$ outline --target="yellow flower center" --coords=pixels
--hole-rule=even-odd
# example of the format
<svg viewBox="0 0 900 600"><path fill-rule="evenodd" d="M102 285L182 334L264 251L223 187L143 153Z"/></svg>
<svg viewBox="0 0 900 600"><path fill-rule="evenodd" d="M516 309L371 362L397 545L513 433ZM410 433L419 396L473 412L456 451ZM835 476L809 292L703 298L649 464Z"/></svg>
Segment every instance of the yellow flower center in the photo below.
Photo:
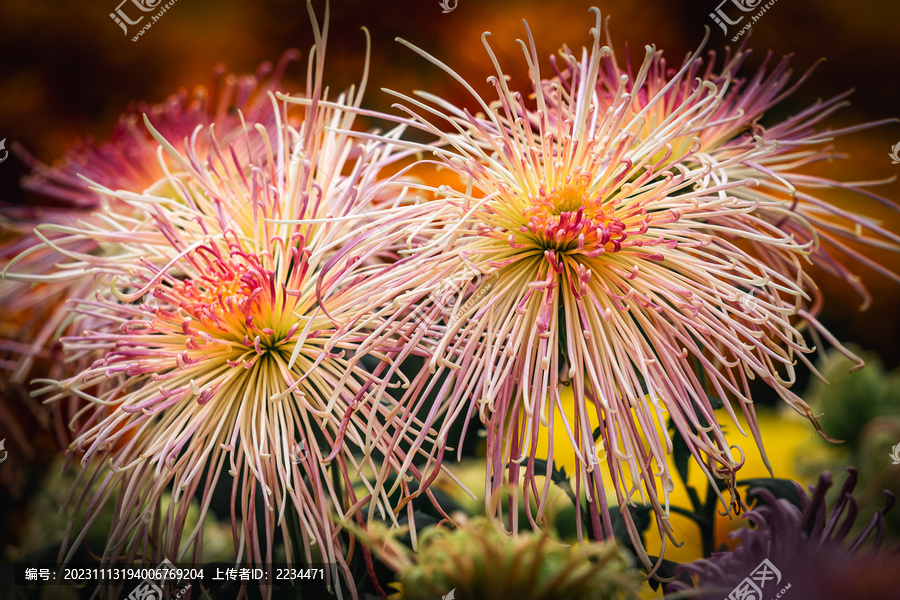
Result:
<svg viewBox="0 0 900 600"><path fill-rule="evenodd" d="M582 180L565 183L548 189L540 188L537 195L529 194L528 199L530 206L523 212L528 224L520 228L520 232L531 238L531 242L543 248L561 252L573 250L598 255L608 251L619 251L621 242L627 237L624 224L609 210L604 210L603 201L600 195L591 192Z"/></svg>

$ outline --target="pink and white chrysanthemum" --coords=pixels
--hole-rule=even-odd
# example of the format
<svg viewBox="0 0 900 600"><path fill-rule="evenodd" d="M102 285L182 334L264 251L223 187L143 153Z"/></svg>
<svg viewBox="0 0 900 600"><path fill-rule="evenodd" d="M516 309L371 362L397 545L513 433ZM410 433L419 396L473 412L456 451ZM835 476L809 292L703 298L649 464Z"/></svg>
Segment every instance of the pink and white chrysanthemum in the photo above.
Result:
<svg viewBox="0 0 900 600"><path fill-rule="evenodd" d="M161 163L157 156L158 144L142 121L144 114L162 137L179 146L197 132L192 144L199 155L204 157L212 148L212 123L218 143L228 147L230 142L243 165L264 151L258 140L248 146L239 139L247 126L262 125L274 133L276 119L266 94L279 90L286 66L298 56L294 50L284 54L276 67L266 62L252 75L237 76L225 73L223 65L215 68L210 89L199 85L190 96L184 89L159 104L137 103L120 117L109 140L98 145L91 138L76 141L53 167L43 163L18 146L15 150L32 171L23 181L23 187L36 195L39 203L26 206L8 205L0 207L0 234L9 240L0 245L0 256L7 278L0 282L0 303L5 309L0 325L0 349L6 354L13 381L24 381L30 373L37 356L49 357L50 345L70 325L64 305L67 297L86 297L96 283L88 279L65 277L54 266L62 258L33 235L34 226L43 223L77 226L78 221L95 221L94 213L111 203L113 210L128 212L130 207L112 200L93 189L95 185L114 190L140 193L165 176L165 168L174 166L167 158ZM22 285L8 269L16 256L14 270L47 275L39 284ZM99 254L100 250L91 240L84 240L78 251Z"/></svg>
<svg viewBox="0 0 900 600"><path fill-rule="evenodd" d="M55 402L75 395L87 403L71 423L76 437L70 449L80 457L86 480L100 483L96 495L73 498L77 508L87 507L87 516L68 546L73 553L102 507L115 501L115 516L103 559L201 561L203 525L215 486L230 484L236 559L256 564L274 561L277 531L283 535L288 562L333 562L355 598L356 594L340 535L344 518L364 526L363 508L390 523L398 520L384 485L393 473L408 511L418 472L399 445L410 432L400 432L392 415L396 408L385 391L404 382L384 376L396 344L390 335L372 331L371 307L384 304L393 292L368 276L383 270L379 245L340 254L346 243L369 228L383 200L387 207L405 196L404 186L381 171L405 155L387 142L362 142L338 130L351 129L362 90L327 99L321 85L326 34L315 28L317 43L310 66L311 89L303 101L303 118L296 127L285 121L288 107L271 96L276 129L248 125L239 137L265 150L246 165L237 159L234 147L214 144L206 158L190 147L181 153L150 127L174 169L140 195L99 188L135 209L131 214L108 212L92 224L44 226L48 247L69 258L60 268L105 281L110 292L71 301L69 309L87 321L82 335L62 338L66 357L90 364L68 380L42 380L36 394ZM115 255L100 256L72 251L84 240L119 249ZM346 285L319 278L324 264L354 277ZM186 527L190 503L199 503L199 520L193 529ZM364 368L363 357L375 359L376 367Z"/></svg>
<svg viewBox="0 0 900 600"><path fill-rule="evenodd" d="M537 527L547 502L554 449L551 443L546 470L535 461L540 442L562 426L578 459L576 488L589 499L592 535L599 538L613 535L607 495L599 468L609 469L614 496L644 563L649 564L628 508L635 500L652 505L660 531L670 538L668 496L675 483L666 463L673 446L665 425L669 417L707 478L732 483L744 455L725 434L712 410L718 397L743 435L736 413L741 411L764 457L749 381L762 379L795 410L816 422L808 405L791 390L795 362L811 352L803 331L834 341L811 311L813 281L803 267L819 240L818 223L773 194L750 194L755 179L718 176L784 156L776 139L761 137L713 160L704 153L705 126L716 128L721 82L705 81L685 97L658 92L638 111L624 81L605 106L598 98L607 48L601 48L599 11L591 48L579 59L564 51L569 69L552 82L542 79L534 43L522 44L532 81L533 102L512 89L487 41L485 46L497 73L490 78L499 98L489 105L464 79L434 57L413 47L465 86L484 112L474 115L428 93L401 97L410 121L439 138L439 148L421 146L462 176L463 189L440 188L443 199L404 209L398 234L431 231L431 242L409 245L408 262L395 265L394 278L402 289L397 319L417 313L430 325L435 311L443 311L445 330L430 360L430 371L412 381L407 396L427 411L426 428L439 427L434 459L440 464L451 424L477 413L487 429L486 505L490 514L503 514L504 481L510 486L509 526L517 529L517 489L524 488L528 520ZM574 414L563 406L561 386L572 386ZM430 391L436 391L441 402L427 408L422 404ZM659 121L647 117L663 104L667 117ZM407 340L414 345L423 334L414 333ZM447 296L448 280L459 293Z"/></svg>

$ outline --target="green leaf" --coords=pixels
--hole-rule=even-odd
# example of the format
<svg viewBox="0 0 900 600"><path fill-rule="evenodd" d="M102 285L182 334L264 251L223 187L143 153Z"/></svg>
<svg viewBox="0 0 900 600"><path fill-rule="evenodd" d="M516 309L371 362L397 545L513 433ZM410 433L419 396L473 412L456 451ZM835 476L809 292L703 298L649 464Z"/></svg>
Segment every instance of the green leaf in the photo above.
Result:
<svg viewBox="0 0 900 600"><path fill-rule="evenodd" d="M664 558L660 567L657 571L657 573L660 577L665 579L674 578L682 581L690 585L692 585L690 577L687 573L682 573L680 577L676 577L675 570L679 565L679 564ZM652 578L647 581L655 592L660 586L661 582L654 578ZM651 562L655 565L659 558L651 555L647 555Z"/></svg>
<svg viewBox="0 0 900 600"><path fill-rule="evenodd" d="M609 512L614 536L618 543L636 553L629 537L627 527L620 508L616 506L610 508ZM639 533L642 543L644 539L644 534L650 524L651 507L647 505L638 505L628 508L632 519ZM554 465L551 469L551 481L565 491L574 505L579 507L579 503L564 467L557 469ZM548 463L546 459L534 459L535 473L541 473L546 471ZM589 516L583 503L581 505L582 519L584 523L589 523Z"/></svg>
<svg viewBox="0 0 900 600"><path fill-rule="evenodd" d="M610 516L613 528L613 534L617 542L622 546L627 548L636 554L634 547L628 533L627 526L620 507L610 507ZM628 510L639 534L643 545L645 538L645 533L649 526L651 521L650 515L652 508L648 505L630 506Z"/></svg>
<svg viewBox="0 0 900 600"><path fill-rule="evenodd" d="M569 477L566 473L564 466L558 469L554 466L551 466L551 481L566 492L572 501L577 504L575 494L570 484ZM546 472L548 462L546 459L534 459L534 469L536 474L542 474Z"/></svg>
<svg viewBox="0 0 900 600"><path fill-rule="evenodd" d="M771 478L755 478L736 482L738 486L748 486L748 491L746 495L747 500L753 502L759 501L765 504L765 499L758 494L754 493L754 490L760 488L768 490L776 499L783 499L790 502L802 510L800 495L793 481L787 479Z"/></svg>
<svg viewBox="0 0 900 600"><path fill-rule="evenodd" d="M687 484L689 467L692 456L688 447L681 434L677 431L671 418L669 418L668 427L671 431L671 435L673 442L673 461L677 471L683 483Z"/></svg>

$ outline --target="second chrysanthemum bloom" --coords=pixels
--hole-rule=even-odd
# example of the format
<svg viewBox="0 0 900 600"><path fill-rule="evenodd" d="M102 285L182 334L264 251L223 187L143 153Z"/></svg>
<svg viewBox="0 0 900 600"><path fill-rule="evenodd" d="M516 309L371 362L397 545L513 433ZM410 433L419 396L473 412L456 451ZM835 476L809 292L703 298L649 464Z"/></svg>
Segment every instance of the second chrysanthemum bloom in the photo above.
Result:
<svg viewBox="0 0 900 600"><path fill-rule="evenodd" d="M416 49L465 85L483 111L475 115L429 94L401 98L410 122L439 138L433 150L440 163L460 174L463 186L436 190L444 198L402 211L395 237L429 232L429 242L408 244L407 258L394 268L397 286L408 290L397 298L395 320L406 323L413 314L424 326L408 329L408 344L420 346L423 338L436 339L427 372L419 373L407 393L427 415L425 427L439 427L438 441L446 441L454 421L478 414L487 431L486 503L489 513L503 515L504 482L510 486L508 526L518 528L517 488L524 488L526 515L533 526L540 522L550 490L553 453L570 451L550 446L545 467L535 459L542 441L562 427L578 460L576 486L591 505L589 528L597 539L612 536L609 494L621 510L633 543L648 564L629 506L637 501L652 505L661 532L670 536L668 496L675 483L666 462L674 444L666 431L669 419L708 478L732 485L743 459L712 412L720 400L740 430L736 413L745 415L751 434L763 450L749 385L754 378L765 382L794 409L815 421L811 410L791 389L795 361L814 351L804 331L838 343L816 319L815 286L804 265L809 255L817 259L823 201L802 195L803 211L778 192L751 193L761 179L805 181L789 174L792 156L775 137L741 138L721 151L726 138L743 132L742 110L726 116L718 111L736 65L730 62L728 76L707 78L681 94L670 92L685 74L698 72L693 56L669 85L643 88L649 72L659 81L659 56L648 48L646 61L631 83L623 70L603 67L611 52L601 45L599 11L591 48L579 57L563 49L563 67L552 79L542 77L534 44L523 44L534 98L513 90L487 42L498 99L488 103L442 62ZM618 74L623 84L601 101L605 72ZM564 387L571 386L573 409L564 408ZM599 469L608 469L613 490L607 490ZM435 390L439 403L426 406L425 396ZM891 235L876 244L896 248ZM805 144L816 143L803 126ZM435 338L435 318L444 326ZM864 229L871 223L851 215Z"/></svg>

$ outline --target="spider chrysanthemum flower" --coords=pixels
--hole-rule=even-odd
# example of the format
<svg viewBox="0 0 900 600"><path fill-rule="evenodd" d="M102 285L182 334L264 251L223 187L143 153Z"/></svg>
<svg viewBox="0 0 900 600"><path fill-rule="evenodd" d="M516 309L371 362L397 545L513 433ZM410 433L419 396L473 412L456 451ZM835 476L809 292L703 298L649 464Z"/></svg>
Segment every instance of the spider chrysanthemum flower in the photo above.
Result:
<svg viewBox="0 0 900 600"><path fill-rule="evenodd" d="M44 225L46 245L69 259L61 268L106 281L110 292L70 301L70 309L87 321L82 334L61 339L67 358L88 361L89 365L71 379L43 381L35 393L52 401L77 396L87 403L72 422L76 437L71 449L79 455L87 482L100 481L97 495L75 497L76 511L87 507L77 538L68 542L70 556L105 503L115 502L115 517L102 559L201 561L203 522L215 488L230 479L234 541L237 561L272 563L281 533L287 561L334 563L356 596L340 534L342 518L363 526L363 507L396 524L397 518L383 485L388 471L397 473L408 456L396 443L401 436L390 416L394 407L382 393L391 383L381 374L395 341L368 329L370 304L383 304L390 290L368 284L366 271L384 268L371 254L338 253L345 243L370 225L372 204L381 197L403 198L402 185L381 171L404 154L385 142L363 143L334 129L351 129L363 89L328 99L321 85L326 34L317 29L306 97L279 104L272 95L275 130L247 126L239 138L264 149L244 165L233 146L214 145L204 158L189 144L183 153L153 131L174 169L141 195L98 188L135 209L131 213L109 212L77 227ZM324 264L355 275L352 282L341 286L318 278ZM76 251L83 239L120 250L109 257ZM285 121L288 103L302 105L303 117L296 127ZM415 468L406 467L397 485L408 500ZM186 515L192 502L200 503L196 528L186 530ZM376 367L363 368L364 354L373 357Z"/></svg>
<svg viewBox="0 0 900 600"><path fill-rule="evenodd" d="M577 458L577 488L589 501L592 536L612 536L607 493L613 494L643 561L649 564L627 506L637 500L652 505L660 531L670 537L668 495L675 485L666 463L673 446L665 427L669 418L707 477L731 483L744 460L712 413L718 397L743 435L736 413L742 412L765 460L750 390L751 379L761 379L798 412L816 422L809 407L791 389L795 362L811 352L804 331L841 345L815 319L811 279L803 265L818 241L817 225L778 196L745 192L756 180L721 176L733 167L762 164L780 151L777 141L760 137L713 161L703 151L704 128L723 119L706 110L720 101L715 81L704 81L684 99L660 89L637 111L624 83L606 105L596 96L609 48L601 47L599 11L591 48L579 58L563 50L568 69L553 80L542 79L534 43L522 43L532 84L533 101L512 89L489 45L484 43L497 73L490 78L499 98L489 105L462 78L434 57L412 47L466 86L484 112L474 115L428 93L401 97L410 121L439 138L438 161L463 176L464 190L439 189L444 198L405 210L397 234L431 232L431 242L410 245L408 262L395 265L396 282L410 291L398 297L398 320L411 312L430 324L436 309L443 311L444 332L430 360L430 371L444 378L420 374L409 388L409 398L437 390L439 403L428 407L427 428L443 419L438 441L446 440L454 420L478 413L487 430L487 511L502 515L503 481L511 485L509 526L517 529L517 486L524 487L528 519L537 526L548 499L553 453L566 451L549 445L546 470L535 461L541 443L562 427ZM668 116L659 122L646 116L663 103ZM614 487L608 492L599 471L604 460ZM639 80L653 62L650 50ZM410 343L418 343L422 332L409 334ZM537 513L532 512L529 497L537 498Z"/></svg>
<svg viewBox="0 0 900 600"><path fill-rule="evenodd" d="M265 62L254 75L226 75L222 66L215 67L211 87L197 87L190 96L183 90L159 104L137 103L120 117L109 140L98 145L90 138L74 142L60 161L51 166L42 163L19 146L15 149L33 172L23 180L23 187L38 196L38 204L25 206L7 205L0 207L0 235L5 239L0 248L0 260L8 279L0 282L0 302L5 310L0 325L0 349L11 358L12 381L25 381L37 356L49 356L49 346L70 325L65 308L66 297L87 297L95 287L96 281L61 272L54 266L63 258L32 234L35 225L50 223L74 226L80 221L94 221L96 212L111 202L113 210L129 212L132 208L98 193L92 186L139 193L164 177L166 163L157 158L158 144L142 121L144 114L162 137L177 145L198 131L193 143L197 155L205 157L212 148L212 123L218 143L226 146L243 134L245 127L260 124L273 132L276 120L265 94L279 90L285 69L298 55L295 51L285 52L277 67ZM249 145L240 143L233 146L243 164L264 150L259 139ZM46 275L39 283L24 284L15 280L15 271ZM100 249L93 241L86 239L80 245L78 252L100 254Z"/></svg>

